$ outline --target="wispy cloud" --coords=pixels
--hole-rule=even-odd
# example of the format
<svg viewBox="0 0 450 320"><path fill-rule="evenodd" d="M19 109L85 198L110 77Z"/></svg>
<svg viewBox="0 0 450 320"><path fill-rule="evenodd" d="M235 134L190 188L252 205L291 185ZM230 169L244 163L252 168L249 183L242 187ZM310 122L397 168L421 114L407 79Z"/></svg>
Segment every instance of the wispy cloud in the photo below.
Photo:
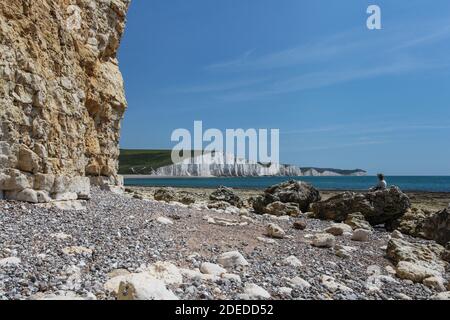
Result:
<svg viewBox="0 0 450 320"><path fill-rule="evenodd" d="M296 148L295 151L315 151L350 148L356 148L375 145L381 145L391 143L398 143L399 135L402 133L413 132L446 130L450 130L450 124L443 123L439 124L424 124L396 125L380 123L374 123L369 126L355 125L351 124L341 125L319 126L300 130L286 131L281 132L282 135L302 135L306 136L311 135L320 140L314 141L314 145ZM331 138L342 137L343 143L330 143ZM292 145L290 149L292 152Z"/></svg>
<svg viewBox="0 0 450 320"><path fill-rule="evenodd" d="M414 132L421 131L427 131L446 130L450 129L450 124L422 124L400 125L384 125L380 123L367 128L368 127L359 127L348 130L347 132L343 131L342 134L355 134L359 135L378 134L383 134L401 132L416 131Z"/></svg>
<svg viewBox="0 0 450 320"><path fill-rule="evenodd" d="M367 80L386 76L399 75L436 69L445 69L450 67L450 57L443 56L441 52L428 51L427 55L419 54L414 49L426 48L436 42L450 39L450 26L447 21L440 20L430 24L422 24L419 32L409 28L409 24L396 26L390 25L389 30L371 33L360 29L349 30L290 48L261 55L253 48L234 58L206 66L207 73L205 77L207 82L189 86L182 86L168 90L170 93L201 94L210 94L219 101L236 102L259 100L272 96L287 94L322 88L360 80ZM228 79L222 83L215 79ZM270 70L270 76L266 75Z"/></svg>
<svg viewBox="0 0 450 320"><path fill-rule="evenodd" d="M305 134L311 134L322 133L335 132L344 128L342 125L337 125L333 126L329 126L310 128L301 129L297 130L281 131L280 134L288 135Z"/></svg>
<svg viewBox="0 0 450 320"><path fill-rule="evenodd" d="M351 124L344 124L324 126L312 127L298 130L284 131L279 132L283 135L310 135L326 137L330 135L334 137L341 136L355 136L358 141L371 141L376 138L379 139L381 134L384 138L388 137L392 138L394 133L397 135L399 133L413 132L434 131L450 130L450 123L422 124L399 125L397 124L375 123L360 125L356 125L349 123Z"/></svg>
<svg viewBox="0 0 450 320"><path fill-rule="evenodd" d="M344 32L318 41L300 45L296 47L275 52L260 56L256 55L256 50L252 50L248 51L236 58L206 66L206 70L221 71L236 71L234 72L262 69L272 69L308 63L314 61L319 61L339 55L360 48L365 47L368 43L372 46L377 45L374 43L370 43L364 40L348 42L351 32Z"/></svg>
<svg viewBox="0 0 450 320"><path fill-rule="evenodd" d="M245 79L231 80L224 82L208 84L204 84L175 88L168 90L172 93L174 92L183 93L198 93L219 92L223 92L236 89L242 89L257 84L261 84L265 82L270 78L266 77L263 77L261 78Z"/></svg>
<svg viewBox="0 0 450 320"><path fill-rule="evenodd" d="M324 150L339 149L346 148L361 147L373 145L378 145L385 144L391 142L388 140L371 140L373 141L368 141L356 142L337 144L325 145L321 145L302 148L298 149L298 151L317 151Z"/></svg>
<svg viewBox="0 0 450 320"><path fill-rule="evenodd" d="M250 88L250 90L237 90L233 92L218 96L219 99L226 101L245 101L252 100L274 95L284 94L331 86L356 80L368 79L390 75L398 75L414 71L441 68L446 68L450 66L450 61L446 62L436 62L415 60L406 58L382 65L369 65L365 67L350 68L312 72L307 73L297 76L293 76L273 82L263 87L255 88Z"/></svg>
<svg viewBox="0 0 450 320"><path fill-rule="evenodd" d="M450 37L450 26L446 25L449 22L444 22L435 30L431 30L426 33L412 38L402 42L391 49L392 51L406 49L411 47L420 46L426 44L432 43L436 41L444 40Z"/></svg>
<svg viewBox="0 0 450 320"><path fill-rule="evenodd" d="M254 51L254 48L253 50L249 50L245 52L240 56L234 59L213 64L206 66L206 69L213 70L217 70L233 68L238 67L242 65L245 65L250 59L250 57Z"/></svg>
<svg viewBox="0 0 450 320"><path fill-rule="evenodd" d="M379 37L371 37L367 32L360 29L349 30L326 37L314 42L305 43L298 46L258 56L255 49L250 50L236 58L206 66L206 69L217 71L246 71L254 69L273 69L292 66L297 66L327 60L332 60L360 52L365 52L365 55L369 54L376 55L380 54L380 50L392 52L399 51L413 47L425 45L438 41L445 40L450 37L450 27L447 20L440 20L430 24L421 24L421 33L409 28L393 27L386 31Z"/></svg>
<svg viewBox="0 0 450 320"><path fill-rule="evenodd" d="M282 131L280 135L298 135L301 142L301 135L309 138L303 142L310 142L310 137L314 135L313 145L295 148L294 151L317 151L350 148L358 148L368 146L389 144L390 143L397 143L403 133L415 132L449 130L450 124L448 123L398 125L382 123L374 123L362 125L346 124L312 127L298 130L286 131ZM331 143L336 137L340 137L341 143ZM292 151L293 147L291 146L288 148Z"/></svg>
<svg viewBox="0 0 450 320"><path fill-rule="evenodd" d="M217 71L238 72L256 70L263 70L297 66L331 60L354 53L374 50L387 42L397 43L396 37L368 39L365 33L362 37L358 29L354 29L339 33L290 48L262 55L258 55L255 49L248 51L236 58L206 66L207 70Z"/></svg>

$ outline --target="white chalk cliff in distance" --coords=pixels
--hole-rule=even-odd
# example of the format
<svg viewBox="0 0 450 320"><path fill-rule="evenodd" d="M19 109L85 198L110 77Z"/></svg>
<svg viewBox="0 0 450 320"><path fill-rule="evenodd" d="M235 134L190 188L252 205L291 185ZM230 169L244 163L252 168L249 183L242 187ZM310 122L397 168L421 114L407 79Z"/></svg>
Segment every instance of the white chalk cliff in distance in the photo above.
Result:
<svg viewBox="0 0 450 320"><path fill-rule="evenodd" d="M214 154L208 153L199 156L185 159L179 163L162 167L155 170L151 170L150 174L154 176L169 177L247 177L270 176L331 176L352 175L356 176L367 174L362 170L356 170L346 171L333 169L301 168L297 166L280 164L276 163L264 164L256 162L252 162L244 159L236 159L232 154L220 153L218 152Z"/></svg>

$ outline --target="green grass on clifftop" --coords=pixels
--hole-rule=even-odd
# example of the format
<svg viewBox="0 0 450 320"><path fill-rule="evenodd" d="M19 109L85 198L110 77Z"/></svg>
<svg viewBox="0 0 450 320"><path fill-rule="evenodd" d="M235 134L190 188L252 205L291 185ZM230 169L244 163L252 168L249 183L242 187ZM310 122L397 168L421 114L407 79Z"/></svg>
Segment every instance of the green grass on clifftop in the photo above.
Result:
<svg viewBox="0 0 450 320"><path fill-rule="evenodd" d="M119 174L148 174L153 169L173 164L172 163L171 156L171 150L135 150L121 149L119 159Z"/></svg>

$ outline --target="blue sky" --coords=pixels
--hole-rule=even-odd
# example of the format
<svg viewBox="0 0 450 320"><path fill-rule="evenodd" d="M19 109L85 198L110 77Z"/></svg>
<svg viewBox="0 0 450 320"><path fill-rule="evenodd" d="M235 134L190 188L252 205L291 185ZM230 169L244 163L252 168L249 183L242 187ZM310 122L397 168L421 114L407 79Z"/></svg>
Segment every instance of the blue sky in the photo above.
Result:
<svg viewBox="0 0 450 320"><path fill-rule="evenodd" d="M122 127L121 148L171 149L174 145L169 138L175 128L193 129L193 120L202 120L205 128L280 128L280 157L282 162L306 166L367 169L372 174L383 170L386 174L407 175L450 175L450 2L446 0L370 1L280 0L133 0L130 8L127 27L119 55L120 66L124 77L129 106ZM382 11L382 30L369 31L366 26L368 4L378 4Z"/></svg>

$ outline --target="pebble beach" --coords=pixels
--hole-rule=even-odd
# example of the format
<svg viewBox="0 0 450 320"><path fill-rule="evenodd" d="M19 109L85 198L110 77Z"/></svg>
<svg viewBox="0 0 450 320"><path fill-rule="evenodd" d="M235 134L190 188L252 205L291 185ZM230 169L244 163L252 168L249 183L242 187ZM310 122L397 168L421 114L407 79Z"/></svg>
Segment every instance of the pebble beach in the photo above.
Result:
<svg viewBox="0 0 450 320"><path fill-rule="evenodd" d="M302 231L294 226L299 217L261 215L244 208L240 210L226 210L209 209L200 199L208 190L197 190L197 202L187 205L175 202L169 203L152 199L153 188L128 188L126 194L120 195L94 188L85 210L63 210L16 202L0 201L0 299L117 299L118 292L111 279L149 272L164 283L163 295L178 299L316 299L324 300L433 299L444 296L446 291L395 277L395 265L386 257L386 247L392 234L381 228L375 228L368 241L353 241L351 232L334 237L334 247L319 247L312 245L312 239L334 223L311 218L306 215L301 220L307 225ZM285 233L279 238L266 236L269 223L278 226ZM429 241L401 235L411 243L429 243ZM224 263L223 255L231 252L232 263ZM248 189L239 193L244 197L254 192ZM447 282L450 276L447 271L443 276ZM442 195L440 199L444 202L449 200Z"/></svg>

